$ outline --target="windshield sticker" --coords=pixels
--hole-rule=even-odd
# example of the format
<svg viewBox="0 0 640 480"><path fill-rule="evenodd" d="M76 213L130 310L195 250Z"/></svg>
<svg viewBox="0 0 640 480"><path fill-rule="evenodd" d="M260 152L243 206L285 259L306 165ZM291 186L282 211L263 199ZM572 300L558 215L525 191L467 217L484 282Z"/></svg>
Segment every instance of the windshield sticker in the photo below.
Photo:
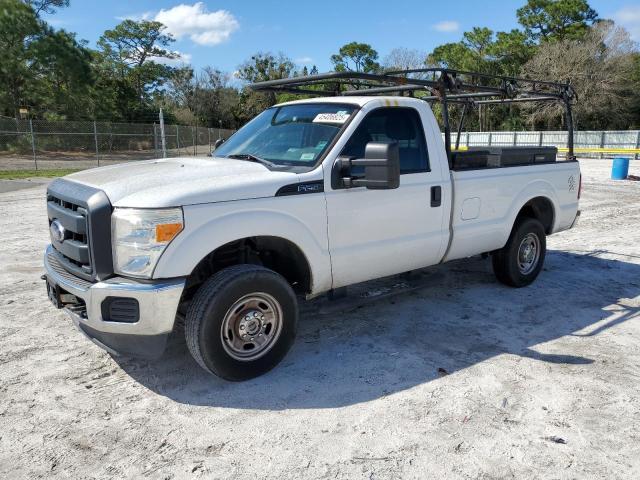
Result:
<svg viewBox="0 0 640 480"><path fill-rule="evenodd" d="M317 149L321 149L325 147L326 146L328 142L326 141L319 141L315 148Z"/></svg>
<svg viewBox="0 0 640 480"><path fill-rule="evenodd" d="M304 153L300 155L300 160L312 160L315 158L315 154L313 153Z"/></svg>
<svg viewBox="0 0 640 480"><path fill-rule="evenodd" d="M345 111L341 111L334 113L321 113L317 115L313 120L314 123L330 123L341 124L345 123L348 118L349 118L349 114Z"/></svg>

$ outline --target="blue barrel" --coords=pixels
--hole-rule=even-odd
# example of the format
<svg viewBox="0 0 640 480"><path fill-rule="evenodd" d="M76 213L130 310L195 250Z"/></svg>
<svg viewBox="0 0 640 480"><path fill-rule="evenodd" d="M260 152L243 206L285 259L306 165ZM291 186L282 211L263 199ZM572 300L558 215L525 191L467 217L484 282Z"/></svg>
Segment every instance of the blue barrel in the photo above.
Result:
<svg viewBox="0 0 640 480"><path fill-rule="evenodd" d="M628 177L629 163L629 158L621 157L617 157L613 159L613 162L611 174L611 178L614 180L624 180Z"/></svg>

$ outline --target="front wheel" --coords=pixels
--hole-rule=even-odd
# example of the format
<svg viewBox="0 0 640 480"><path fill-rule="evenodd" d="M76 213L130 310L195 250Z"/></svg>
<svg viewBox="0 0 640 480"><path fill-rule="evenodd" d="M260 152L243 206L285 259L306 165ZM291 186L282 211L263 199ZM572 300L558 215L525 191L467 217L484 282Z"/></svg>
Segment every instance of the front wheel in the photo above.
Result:
<svg viewBox="0 0 640 480"><path fill-rule="evenodd" d="M546 238L544 228L540 221L532 218L524 218L516 224L505 246L501 249L493 253L492 259L493 269L498 280L507 285L518 288L531 284L537 277L543 267L546 251Z"/></svg>
<svg viewBox="0 0 640 480"><path fill-rule="evenodd" d="M296 296L287 281L280 275L273 271L257 265L236 265L217 272L199 288L188 309L185 320L185 334L188 347L196 362L206 370L228 380L237 381L253 378L267 372L279 363L287 353L295 338L298 313Z"/></svg>

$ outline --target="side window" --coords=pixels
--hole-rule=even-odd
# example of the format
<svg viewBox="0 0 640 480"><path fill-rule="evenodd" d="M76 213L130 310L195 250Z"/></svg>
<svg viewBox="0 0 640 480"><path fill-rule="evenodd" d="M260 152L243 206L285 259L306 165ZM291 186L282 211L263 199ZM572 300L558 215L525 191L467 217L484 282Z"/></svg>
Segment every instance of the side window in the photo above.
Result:
<svg viewBox="0 0 640 480"><path fill-rule="evenodd" d="M423 129L418 112L414 108L399 107L378 108L368 114L353 134L343 149L340 155L358 158L364 158L366 143L371 142L397 142L399 146L401 174L405 174L429 171L429 161Z"/></svg>

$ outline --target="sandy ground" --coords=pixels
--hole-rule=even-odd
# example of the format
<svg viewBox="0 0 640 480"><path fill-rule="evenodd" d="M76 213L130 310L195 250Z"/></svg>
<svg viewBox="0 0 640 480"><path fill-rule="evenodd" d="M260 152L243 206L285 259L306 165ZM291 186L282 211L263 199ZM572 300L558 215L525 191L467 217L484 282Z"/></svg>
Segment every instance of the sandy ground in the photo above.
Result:
<svg viewBox="0 0 640 480"><path fill-rule="evenodd" d="M156 478L293 479L474 478L640 479L640 182L608 180L610 161L583 161L584 179L581 222L574 230L551 237L546 266L535 285L515 291L495 282L488 261L476 258L430 269L414 278L395 277L356 288L349 300L328 305L324 299L305 306L297 342L280 367L259 379L239 384L227 383L205 373L190 358L180 332L176 333L165 356L156 362L112 358L77 333L65 315L49 306L41 280L41 253L48 239L42 186L0 194L2 249L0 253L0 478ZM640 174L640 164L634 163L631 173Z"/></svg>

